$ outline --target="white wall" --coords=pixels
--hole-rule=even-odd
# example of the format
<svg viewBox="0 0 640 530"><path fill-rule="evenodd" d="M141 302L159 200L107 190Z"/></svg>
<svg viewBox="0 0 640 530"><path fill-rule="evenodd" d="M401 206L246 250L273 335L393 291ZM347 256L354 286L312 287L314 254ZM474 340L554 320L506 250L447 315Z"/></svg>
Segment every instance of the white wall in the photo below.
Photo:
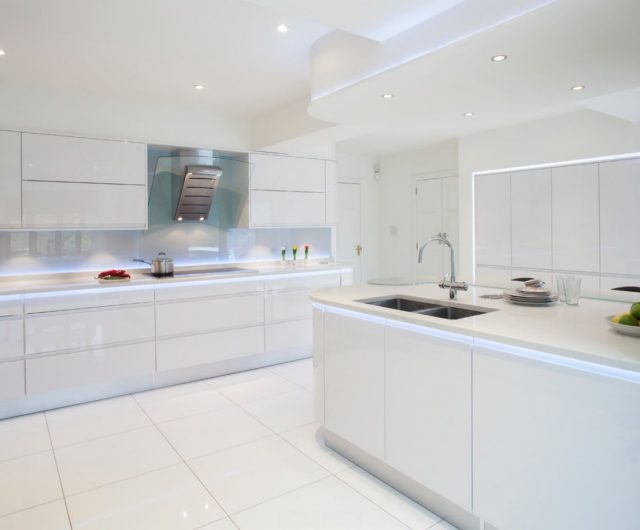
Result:
<svg viewBox="0 0 640 530"><path fill-rule="evenodd" d="M413 196L412 181L416 176L441 172L456 175L458 160L457 141L453 140L428 146L418 150L386 157L380 159L381 175L379 186L380 205L379 210L380 276L410 276L415 255L415 243L413 233Z"/></svg>
<svg viewBox="0 0 640 530"><path fill-rule="evenodd" d="M640 151L640 126L591 111L578 112L463 137L458 140L458 163L460 182L460 278L472 278L472 177L472 173L478 171L516 167L636 152Z"/></svg>
<svg viewBox="0 0 640 530"><path fill-rule="evenodd" d="M379 204L379 182L375 180L374 175L375 158L371 157L351 154L338 151L336 157L338 176L338 182L358 182L361 186L362 243L363 248L362 267L362 283L369 279L379 276L379 247L378 226Z"/></svg>
<svg viewBox="0 0 640 530"><path fill-rule="evenodd" d="M204 147L248 152L250 145L250 124L248 119L214 113L203 109L150 104L86 95L4 86L0 86L0 129L61 133L120 139L137 140L149 143L194 147Z"/></svg>

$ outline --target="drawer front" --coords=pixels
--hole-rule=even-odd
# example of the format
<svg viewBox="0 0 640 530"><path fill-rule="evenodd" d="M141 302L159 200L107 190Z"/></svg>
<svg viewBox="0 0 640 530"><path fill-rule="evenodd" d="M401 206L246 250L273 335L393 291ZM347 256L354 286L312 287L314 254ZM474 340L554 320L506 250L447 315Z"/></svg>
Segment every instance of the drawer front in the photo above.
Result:
<svg viewBox="0 0 640 530"><path fill-rule="evenodd" d="M111 344L154 339L154 310L152 305L121 307L105 310L93 310L82 312L49 313L45 315L27 317L25 323L26 354L33 354L103 346Z"/></svg>
<svg viewBox="0 0 640 530"><path fill-rule="evenodd" d="M274 322L292 320L298 319L311 318L312 312L311 302L309 298L311 291L305 290L304 291L278 292L268 293L265 297L266 322Z"/></svg>
<svg viewBox="0 0 640 530"><path fill-rule="evenodd" d="M4 296L0 297L0 317L8 316L21 315L23 311L22 297L18 295L11 295L9 296Z"/></svg>
<svg viewBox="0 0 640 530"><path fill-rule="evenodd" d="M25 396L24 361L16 361L12 362L8 362L0 363L0 400L6 400L20 398Z"/></svg>
<svg viewBox="0 0 640 530"><path fill-rule="evenodd" d="M96 349L82 352L31 358L26 360L27 382L27 395L39 394L57 390L113 381L121 381L133 377L153 374L155 370L155 342L148 342L138 344Z"/></svg>
<svg viewBox="0 0 640 530"><path fill-rule="evenodd" d="M0 359L4 359L23 356L24 352L23 341L23 321L21 317L17 319L0 319Z"/></svg>
<svg viewBox="0 0 640 530"><path fill-rule="evenodd" d="M158 337L168 337L178 335L198 333L262 324L264 320L264 311L263 300L261 296L244 296L198 300L160 304L156 305L156 317Z"/></svg>
<svg viewBox="0 0 640 530"><path fill-rule="evenodd" d="M274 324L270 324L266 326L266 350L269 352L290 349L308 348L311 354L313 339L313 332L312 319Z"/></svg>
<svg viewBox="0 0 640 530"><path fill-rule="evenodd" d="M331 272L313 273L309 273L298 275L282 276L275 278L266 280L265 285L266 291L283 290L314 290L322 288L336 287L340 286L340 271L329 271Z"/></svg>
<svg viewBox="0 0 640 530"><path fill-rule="evenodd" d="M56 311L94 308L141 303L151 303L155 300L153 290L132 290L111 286L87 291L55 292L27 295L25 297L25 313L29 314Z"/></svg>
<svg viewBox="0 0 640 530"><path fill-rule="evenodd" d="M162 340L157 342L157 371L163 371L208 364L253 355L264 353L264 330L263 325L249 328L212 333L193 336Z"/></svg>
<svg viewBox="0 0 640 530"><path fill-rule="evenodd" d="M185 285L160 287L156 289L156 301L178 300L220 296L247 293L261 293L264 289L264 284L262 280L249 280L240 279L236 280L215 280L211 282L204 281L188 285Z"/></svg>
<svg viewBox="0 0 640 530"><path fill-rule="evenodd" d="M88 182L144 185L147 179L146 166L146 145L141 143L60 136L55 135L22 133L22 170L23 180L34 180L76 182Z"/></svg>

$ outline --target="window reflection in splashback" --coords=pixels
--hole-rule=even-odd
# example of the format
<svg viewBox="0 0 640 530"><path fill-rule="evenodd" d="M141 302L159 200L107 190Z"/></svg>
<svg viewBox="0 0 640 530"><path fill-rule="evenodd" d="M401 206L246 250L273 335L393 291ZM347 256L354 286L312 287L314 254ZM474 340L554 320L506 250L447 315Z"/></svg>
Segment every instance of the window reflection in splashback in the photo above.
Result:
<svg viewBox="0 0 640 530"><path fill-rule="evenodd" d="M157 225L146 231L64 231L0 232L0 275L37 274L52 272L70 272L116 268L136 268L141 266L130 261L135 257L152 258L161 250L174 258L177 266L236 262L276 260L280 258L280 247L287 247L289 257L291 245L311 244L311 258L328 258L331 254L331 228L239 229L225 230L207 224L190 223L182 225L171 224Z"/></svg>

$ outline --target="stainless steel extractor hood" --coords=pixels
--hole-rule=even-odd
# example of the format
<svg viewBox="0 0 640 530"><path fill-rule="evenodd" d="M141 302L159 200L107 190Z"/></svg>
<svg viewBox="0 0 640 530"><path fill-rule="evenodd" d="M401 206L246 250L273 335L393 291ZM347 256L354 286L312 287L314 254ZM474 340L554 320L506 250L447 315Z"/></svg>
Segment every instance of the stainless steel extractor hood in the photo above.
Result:
<svg viewBox="0 0 640 530"><path fill-rule="evenodd" d="M220 178L223 172L221 167L204 165L192 165L187 166L181 193L178 202L174 217L178 221L185 221L189 220L204 221L208 218L215 192Z"/></svg>

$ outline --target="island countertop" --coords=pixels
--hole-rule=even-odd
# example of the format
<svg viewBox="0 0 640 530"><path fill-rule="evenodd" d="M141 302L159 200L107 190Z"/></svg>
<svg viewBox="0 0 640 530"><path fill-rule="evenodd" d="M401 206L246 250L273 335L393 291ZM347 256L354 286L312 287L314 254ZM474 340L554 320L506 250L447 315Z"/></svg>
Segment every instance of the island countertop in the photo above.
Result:
<svg viewBox="0 0 640 530"><path fill-rule="evenodd" d="M533 307L514 305L503 300L485 299L482 295L502 293L501 289L482 287L470 287L468 291L460 291L454 304L478 306L498 310L457 320L450 320L366 304L359 300L395 295L406 295L449 303L448 292L434 284L411 286L386 286L362 285L319 290L312 294L312 301L318 304L374 316L392 321L402 322L472 337L478 344L483 340L544 353L548 353L640 373L640 338L621 335L610 328L604 318L629 310L629 304L624 302L582 298L578 306L569 306L563 303L542 307Z"/></svg>

